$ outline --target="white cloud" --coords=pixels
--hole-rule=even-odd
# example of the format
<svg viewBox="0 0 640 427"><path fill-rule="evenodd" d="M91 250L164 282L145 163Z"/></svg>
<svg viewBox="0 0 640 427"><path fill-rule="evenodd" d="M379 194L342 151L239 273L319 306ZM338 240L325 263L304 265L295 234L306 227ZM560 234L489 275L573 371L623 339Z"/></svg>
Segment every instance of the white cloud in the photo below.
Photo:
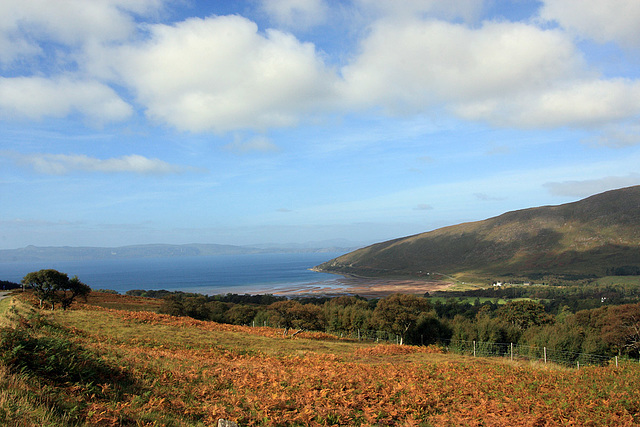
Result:
<svg viewBox="0 0 640 427"><path fill-rule="evenodd" d="M375 19L349 63L339 71L328 67L313 44L301 42L291 34L276 30L259 31L256 23L240 16L214 16L204 19L194 18L168 25L135 23L134 15L148 16L162 9L165 0L69 0L58 2L39 0L8 0L0 5L0 65L47 50L63 69L77 68L76 74L46 78L47 71L31 76L0 78L0 117L38 119L48 116L63 117L76 113L98 122L125 120L134 110L114 91L115 84L126 88L152 121L184 131L222 133L242 129L264 131L269 128L292 126L318 114L351 112L355 110L380 110L401 116L445 111L467 120L483 121L498 126L521 128L547 128L567 126L594 127L633 120L640 115L640 80L601 77L588 67L581 53L563 28L545 29L523 22L485 22L472 26L444 21L476 20L486 3L481 0L450 2L438 0L409 0L398 2L379 0L354 0L354 8L368 11L368 18ZM327 17L328 3L322 0L263 0L261 5L281 26L314 25ZM581 22L588 32L592 12L567 0L548 0L540 13L544 20L557 20L562 27L578 27ZM231 144L235 150L271 150L274 145L257 140ZM606 2L598 2L591 10L603 9L604 23L615 22L616 11ZM635 22L638 2L613 2ZM70 51L53 52L43 42L65 44ZM564 25L571 5L577 23ZM622 26L632 31L625 14Z"/></svg>
<svg viewBox="0 0 640 427"><path fill-rule="evenodd" d="M40 41L61 43L67 45L80 45L89 40L112 41L126 39L134 33L136 25L133 14L148 15L156 12L162 8L163 0L66 0L62 1L40 0L3 0L0 4L0 47L9 47L8 51L0 48L0 63L9 63L21 57L28 57L41 52Z"/></svg>
<svg viewBox="0 0 640 427"><path fill-rule="evenodd" d="M640 47L640 1L633 0L545 0L540 12L541 18L551 21L555 21L561 26L580 37L589 38L602 43L613 41L629 47Z"/></svg>
<svg viewBox="0 0 640 427"><path fill-rule="evenodd" d="M575 181L552 182L546 183L543 185L553 196L586 197L606 191L640 184L640 174L633 173L626 176L610 176L598 179Z"/></svg>
<svg viewBox="0 0 640 427"><path fill-rule="evenodd" d="M323 0L262 0L262 8L276 23L287 28L300 29L306 29L324 23L328 16L329 8Z"/></svg>
<svg viewBox="0 0 640 427"><path fill-rule="evenodd" d="M190 169L184 167L173 165L156 158L149 158L139 155L128 155L117 158L100 159L83 155L43 154L27 154L3 153L9 157L13 157L21 164L32 167L36 172L46 174L61 175L76 171L108 173L120 173L124 172L142 174L162 175L180 173Z"/></svg>
<svg viewBox="0 0 640 427"><path fill-rule="evenodd" d="M590 79L569 81L540 92L532 91L513 94L511 98L499 97L457 105L452 108L461 117L474 120L484 120L499 126L534 128L549 128L567 126L592 127L631 118L640 114L640 81L624 79L616 79L606 80Z"/></svg>
<svg viewBox="0 0 640 427"><path fill-rule="evenodd" d="M331 94L334 75L329 72L318 57L312 44L300 42L291 35L273 30L260 34L255 23L238 16L223 16L204 19L193 18L173 25L154 25L149 27L149 37L145 42L104 52L110 59L114 71L137 95L138 101L145 106L147 115L154 120L172 125L181 130L222 132L244 128L262 129L296 124L301 117L322 108Z"/></svg>
<svg viewBox="0 0 640 427"><path fill-rule="evenodd" d="M351 105L366 108L381 106L393 114L421 113L441 108L465 119L488 122L494 125L521 128L546 128L568 126L591 127L635 117L640 113L640 81L628 79L604 79L589 69L582 55L566 34L559 30L545 30L526 23L486 22L478 29L441 21L412 19L407 21L381 21L374 25L370 34L362 43L360 55L341 71L344 77L344 95Z"/></svg>
<svg viewBox="0 0 640 427"><path fill-rule="evenodd" d="M108 86L98 82L83 80L76 80L64 77L52 79L37 77L20 77L8 78L0 77L0 117L11 118L17 118L40 119L46 116L63 117L75 112L82 114L95 122L101 123L127 119L132 113L132 107L125 102Z"/></svg>
<svg viewBox="0 0 640 427"><path fill-rule="evenodd" d="M497 95L513 94L525 88L543 90L552 82L574 73L582 68L582 60L572 44L558 31L544 31L529 25L518 23L485 23L480 29L471 29L461 25L432 20L426 21L413 20L405 23L383 21L375 25L370 36L363 41L361 54L354 62L343 69L346 96L355 102L366 104L379 103L400 110L421 110L441 103L460 102L491 98Z"/></svg>

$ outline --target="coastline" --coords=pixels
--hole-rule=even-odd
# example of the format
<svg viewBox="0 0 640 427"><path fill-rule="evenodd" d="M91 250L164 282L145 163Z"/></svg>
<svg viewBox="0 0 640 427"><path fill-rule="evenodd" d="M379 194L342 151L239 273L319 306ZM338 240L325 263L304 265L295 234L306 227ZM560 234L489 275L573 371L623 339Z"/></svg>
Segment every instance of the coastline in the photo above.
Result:
<svg viewBox="0 0 640 427"><path fill-rule="evenodd" d="M427 281L416 279L403 279L369 278L358 276L348 276L336 275L335 279L306 282L270 284L260 284L244 286L224 287L196 287L164 288L170 291L192 292L207 295L217 295L229 293L254 295L267 294L289 297L318 297L359 296L367 298L381 298L396 293L412 294L421 296L428 292L444 290L454 285L450 282L438 281Z"/></svg>
<svg viewBox="0 0 640 427"><path fill-rule="evenodd" d="M368 298L378 298L390 295L396 293L400 293L422 295L428 292L444 290L454 285L452 283L440 281L436 282L432 281L427 282L417 279L397 279L369 278L357 276L341 276L329 282L325 281L284 287L273 292L274 295L291 296L327 296L356 295Z"/></svg>

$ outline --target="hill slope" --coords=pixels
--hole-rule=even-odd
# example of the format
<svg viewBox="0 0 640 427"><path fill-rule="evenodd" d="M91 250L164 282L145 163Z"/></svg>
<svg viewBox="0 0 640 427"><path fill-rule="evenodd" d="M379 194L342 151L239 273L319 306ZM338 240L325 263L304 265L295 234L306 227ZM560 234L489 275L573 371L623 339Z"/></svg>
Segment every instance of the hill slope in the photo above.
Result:
<svg viewBox="0 0 640 427"><path fill-rule="evenodd" d="M416 235L375 244L338 257L316 267L317 271L368 276L400 276L425 277L430 272L473 275L477 277L489 277L515 275L524 277L545 274L605 275L607 269L624 266L640 266L640 185L606 192L572 203L513 211L490 219L447 227Z"/></svg>
<svg viewBox="0 0 640 427"><path fill-rule="evenodd" d="M640 391L636 385L640 367L630 361L619 366L583 367L579 370L559 369L533 364L443 354L436 348L376 344L372 342L352 342L311 332L285 338L280 330L263 327L233 326L141 311L102 309L92 305L97 296L91 295L87 304L79 304L69 310L37 311L20 301L9 316L0 316L0 331L0 372L0 426L108 426L125 425L216 426L219 419L232 420L243 426L277 426L292 425L333 426L410 425L455 426L463 425L510 426L554 425L635 426L639 423Z"/></svg>

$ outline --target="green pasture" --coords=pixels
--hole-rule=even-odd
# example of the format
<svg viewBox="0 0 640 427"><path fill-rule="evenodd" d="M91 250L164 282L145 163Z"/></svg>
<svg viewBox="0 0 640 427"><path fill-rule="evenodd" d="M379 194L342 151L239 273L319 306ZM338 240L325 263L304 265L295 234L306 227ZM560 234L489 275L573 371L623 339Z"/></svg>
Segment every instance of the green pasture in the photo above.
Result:
<svg viewBox="0 0 640 427"><path fill-rule="evenodd" d="M640 276L608 276L597 279L596 282L599 285L605 286L624 285L633 285L640 286Z"/></svg>
<svg viewBox="0 0 640 427"><path fill-rule="evenodd" d="M516 298L510 299L500 298L478 297L427 297L427 299L433 302L440 301L438 302L445 303L450 300L455 300L461 303L465 303L474 304L478 299L480 304L487 302L495 303L500 304L505 304L509 302L518 301L525 301L523 300L539 302L543 301L539 299L525 298Z"/></svg>

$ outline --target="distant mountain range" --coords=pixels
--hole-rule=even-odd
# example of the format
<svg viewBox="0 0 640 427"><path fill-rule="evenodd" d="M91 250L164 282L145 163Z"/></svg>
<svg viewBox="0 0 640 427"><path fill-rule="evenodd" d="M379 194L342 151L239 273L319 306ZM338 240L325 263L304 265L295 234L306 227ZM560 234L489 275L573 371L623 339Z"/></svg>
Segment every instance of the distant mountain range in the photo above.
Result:
<svg viewBox="0 0 640 427"><path fill-rule="evenodd" d="M420 234L375 244L344 255L317 266L318 271L374 277L436 277L444 275L463 277L485 278L511 276L529 278L547 275L574 276L605 276L615 269L640 271L640 185L606 192L572 203L513 211L490 219L451 226Z"/></svg>
<svg viewBox="0 0 640 427"><path fill-rule="evenodd" d="M138 258L165 257L199 256L268 253L348 252L355 249L355 245L342 247L338 246L331 246L329 240L324 247L311 247L303 245L289 245L271 246L267 245L245 246L210 244L187 244L181 245L159 244L136 245L117 247L46 247L28 246L20 249L0 250L0 262L64 261L75 260ZM339 243L346 243L344 240Z"/></svg>

